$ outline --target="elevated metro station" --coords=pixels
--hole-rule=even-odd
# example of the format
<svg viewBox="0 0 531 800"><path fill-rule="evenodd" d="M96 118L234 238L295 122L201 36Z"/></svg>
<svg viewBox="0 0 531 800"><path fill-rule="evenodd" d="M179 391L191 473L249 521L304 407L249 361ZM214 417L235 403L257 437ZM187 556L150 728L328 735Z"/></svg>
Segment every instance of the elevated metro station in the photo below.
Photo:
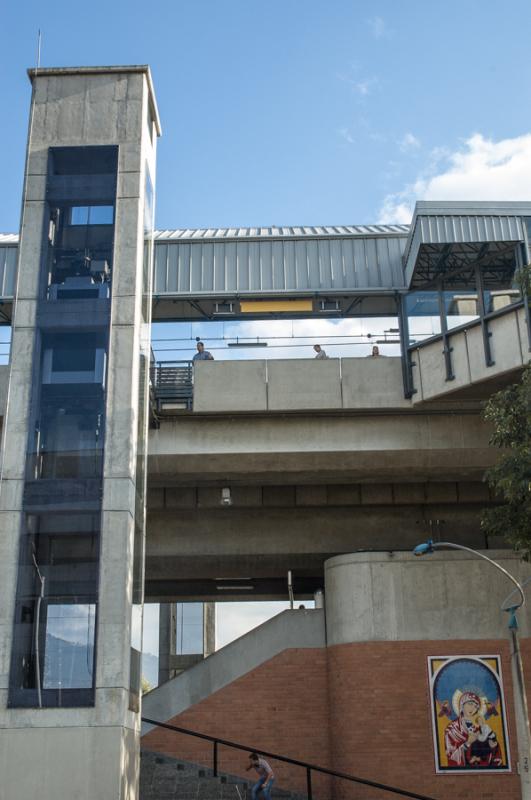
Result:
<svg viewBox="0 0 531 800"><path fill-rule="evenodd" d="M146 778L139 793L140 748L198 764L209 758L205 745L147 723L141 729L141 715L442 800L471 782L478 797L531 798L529 737L501 603L512 588L494 570L463 553L436 553L428 563L410 554L425 539L448 541L491 555L525 582L530 570L500 539L487 538L480 524L481 511L498 503L483 477L499 457L480 413L492 393L518 380L531 352L530 305L518 281L519 270L530 262L531 202L418 202L410 224L154 231L156 141L162 130L148 67L97 67L30 70L32 94L20 233L0 235L0 310L2 323L12 328L10 363L0 369L0 408L3 424L0 512L0 577L5 599L0 616L0 737L6 800L39 797L153 799ZM391 337L399 356L164 362L150 348L151 323L392 319ZM317 608L289 611L141 697L140 642L143 603L161 603L168 626L160 654L167 668L175 662L172 603L285 599L289 572L298 602L318 598ZM458 656L473 670L490 670L499 695L483 697L475 679L453 689L477 694L496 708L497 755L454 764L441 748L446 732L430 717L428 664L442 668ZM308 793L303 772L278 764L279 783L289 790ZM334 779L321 779L314 786L315 798L347 796ZM530 615L520 612L522 653L531 664ZM240 775L242 756L224 754L224 770ZM264 720L256 721L256 697L264 707Z"/></svg>

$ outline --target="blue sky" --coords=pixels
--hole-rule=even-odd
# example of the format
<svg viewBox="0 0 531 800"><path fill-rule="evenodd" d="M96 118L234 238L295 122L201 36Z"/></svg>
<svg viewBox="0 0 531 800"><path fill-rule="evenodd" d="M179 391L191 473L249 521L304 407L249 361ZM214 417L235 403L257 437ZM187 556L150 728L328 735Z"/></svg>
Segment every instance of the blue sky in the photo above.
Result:
<svg viewBox="0 0 531 800"><path fill-rule="evenodd" d="M516 182L531 148L525 136L531 129L528 99L531 63L527 56L531 5L523 0L504 5L492 0L451 0L441 3L411 0L372 2L271 0L267 5L250 0L199 0L173 3L107 2L42 4L31 0L22 7L14 3L4 5L0 38L0 81L2 101L0 231L17 230L29 96L25 68L35 64L37 29L43 30L42 65L150 63L163 125L158 171L157 224L159 228L287 224L338 224L404 220L414 197L466 191L458 180L444 180L456 173L474 178L468 191L526 192L523 185L498 187L499 159L512 161Z"/></svg>

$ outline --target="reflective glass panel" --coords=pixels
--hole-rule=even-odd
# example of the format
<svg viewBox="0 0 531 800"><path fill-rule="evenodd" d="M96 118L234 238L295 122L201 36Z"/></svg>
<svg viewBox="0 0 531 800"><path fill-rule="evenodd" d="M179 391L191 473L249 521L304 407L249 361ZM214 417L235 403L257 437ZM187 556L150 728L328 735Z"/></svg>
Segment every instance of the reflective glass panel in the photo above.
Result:
<svg viewBox="0 0 531 800"><path fill-rule="evenodd" d="M45 653L43 683L43 689L91 688L93 684L95 627L96 604L75 604L55 603L47 605Z"/></svg>
<svg viewBox="0 0 531 800"><path fill-rule="evenodd" d="M203 603L178 603L176 609L177 614L176 637L176 651L178 655L197 654L203 653Z"/></svg>
<svg viewBox="0 0 531 800"><path fill-rule="evenodd" d="M51 148L46 181L47 222L40 297L38 301L34 375L23 503L26 514L20 550L9 697L10 707L72 707L94 705L95 646L98 593L106 397L105 393L110 315L110 300L118 147Z"/></svg>

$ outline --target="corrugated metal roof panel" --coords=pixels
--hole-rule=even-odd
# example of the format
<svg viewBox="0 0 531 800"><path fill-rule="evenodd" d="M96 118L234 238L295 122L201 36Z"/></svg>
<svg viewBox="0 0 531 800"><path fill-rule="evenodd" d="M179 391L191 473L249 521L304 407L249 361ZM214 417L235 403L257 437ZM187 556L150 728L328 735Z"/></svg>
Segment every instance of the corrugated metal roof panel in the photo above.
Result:
<svg viewBox="0 0 531 800"><path fill-rule="evenodd" d="M487 202L483 203L455 202L450 203L430 202L417 202L403 258L406 284L411 285L421 245L523 241L525 237L522 218L531 216L531 202L511 203L507 202L493 203Z"/></svg>
<svg viewBox="0 0 531 800"><path fill-rule="evenodd" d="M518 241L523 238L521 218L531 216L531 202L476 202L460 201L450 202L420 201L416 204L404 254L404 260L407 272L410 265L411 257L415 258L421 243L483 242L488 241Z"/></svg>
<svg viewBox="0 0 531 800"><path fill-rule="evenodd" d="M255 238L260 239L268 239L305 238L309 237L322 238L350 236L406 236L410 229L408 225L371 225L367 226L284 226L237 228L184 229L154 231L155 241L167 240L171 241L192 239L196 240L243 239Z"/></svg>

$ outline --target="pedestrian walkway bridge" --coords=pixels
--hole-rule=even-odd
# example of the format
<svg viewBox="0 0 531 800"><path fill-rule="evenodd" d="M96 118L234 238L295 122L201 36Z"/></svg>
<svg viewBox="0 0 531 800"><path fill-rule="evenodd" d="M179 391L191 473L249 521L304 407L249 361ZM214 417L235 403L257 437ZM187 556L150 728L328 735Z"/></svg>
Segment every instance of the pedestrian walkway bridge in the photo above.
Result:
<svg viewBox="0 0 531 800"><path fill-rule="evenodd" d="M207 413L280 412L410 408L435 400L481 399L516 378L529 359L526 313L522 302L505 306L482 320L477 319L448 332L408 346L406 366L411 384L410 397L404 394L402 358L373 358L248 360L242 361L202 361L192 366L192 361L156 362L152 369L152 392L157 425L164 417L186 412ZM485 336L488 342L490 363L486 363L484 348Z"/></svg>

